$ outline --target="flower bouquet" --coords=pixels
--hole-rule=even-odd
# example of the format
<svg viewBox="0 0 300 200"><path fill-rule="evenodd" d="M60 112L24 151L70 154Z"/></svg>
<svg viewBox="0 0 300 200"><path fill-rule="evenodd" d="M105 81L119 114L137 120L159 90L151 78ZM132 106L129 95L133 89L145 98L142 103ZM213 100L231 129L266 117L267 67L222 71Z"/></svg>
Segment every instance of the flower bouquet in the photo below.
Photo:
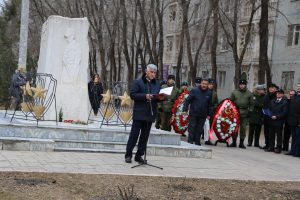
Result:
<svg viewBox="0 0 300 200"><path fill-rule="evenodd" d="M83 125L87 125L87 123L83 121L77 120L65 120L62 122L67 123L76 124Z"/></svg>

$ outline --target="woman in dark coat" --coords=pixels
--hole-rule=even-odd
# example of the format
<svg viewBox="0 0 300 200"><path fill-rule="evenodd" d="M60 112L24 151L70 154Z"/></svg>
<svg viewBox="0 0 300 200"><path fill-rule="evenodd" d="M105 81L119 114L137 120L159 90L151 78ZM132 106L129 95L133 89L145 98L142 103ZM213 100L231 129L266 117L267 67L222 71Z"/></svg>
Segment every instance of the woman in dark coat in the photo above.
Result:
<svg viewBox="0 0 300 200"><path fill-rule="evenodd" d="M93 78L88 84L89 99L93 110L94 111L94 115L97 115L98 111L98 110L100 107L100 102L102 99L103 98L101 94L103 94L103 87L101 81L100 83L100 78L98 74L95 74L93 77Z"/></svg>

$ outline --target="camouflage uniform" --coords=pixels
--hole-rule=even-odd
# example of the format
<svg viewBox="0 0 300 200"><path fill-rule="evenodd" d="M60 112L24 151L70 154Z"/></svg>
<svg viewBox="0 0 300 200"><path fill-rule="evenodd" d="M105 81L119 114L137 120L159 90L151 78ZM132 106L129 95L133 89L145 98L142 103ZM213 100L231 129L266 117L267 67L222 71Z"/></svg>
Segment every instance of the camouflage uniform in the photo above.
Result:
<svg viewBox="0 0 300 200"><path fill-rule="evenodd" d="M179 94L179 91L177 87L173 86L173 89L171 95L166 96L166 100L161 103L160 108L161 111L160 116L161 129L167 131L171 131L171 126L170 122L172 115L172 109L173 105ZM163 85L162 88L170 87L171 86L165 85Z"/></svg>
<svg viewBox="0 0 300 200"><path fill-rule="evenodd" d="M239 147L241 148L245 148L244 144L243 143L246 136L246 128L248 120L249 112L253 110L253 96L251 92L246 88L244 89L238 89L233 91L230 97L230 99L234 102L238 109L240 114L240 129L239 133L240 137L240 143ZM236 133L233 137L233 142L231 146L234 147L236 146L236 140L238 135ZM244 84L246 85L247 82L245 80L241 80L239 85Z"/></svg>

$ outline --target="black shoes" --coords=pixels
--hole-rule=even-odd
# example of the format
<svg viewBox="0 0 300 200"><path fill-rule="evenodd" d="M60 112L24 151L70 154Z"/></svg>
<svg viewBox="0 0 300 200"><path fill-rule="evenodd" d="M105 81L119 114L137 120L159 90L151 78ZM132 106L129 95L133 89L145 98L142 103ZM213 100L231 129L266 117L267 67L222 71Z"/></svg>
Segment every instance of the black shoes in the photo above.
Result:
<svg viewBox="0 0 300 200"><path fill-rule="evenodd" d="M252 144L247 144L248 147L252 147Z"/></svg>
<svg viewBox="0 0 300 200"><path fill-rule="evenodd" d="M294 154L290 152L289 152L284 155L288 155L293 156Z"/></svg>
<svg viewBox="0 0 300 200"><path fill-rule="evenodd" d="M132 162L131 157L127 156L129 157L125 157L125 162L127 163L131 163Z"/></svg>
<svg viewBox="0 0 300 200"><path fill-rule="evenodd" d="M281 152L281 150L279 149L275 149L274 152L278 154L282 153Z"/></svg>
<svg viewBox="0 0 300 200"><path fill-rule="evenodd" d="M265 149L265 152L274 152L274 148L267 148L269 149Z"/></svg>
<svg viewBox="0 0 300 200"><path fill-rule="evenodd" d="M230 147L237 147L236 143L235 142L231 142L233 143L228 146Z"/></svg>
<svg viewBox="0 0 300 200"><path fill-rule="evenodd" d="M139 163L141 164L145 164L146 163L144 159L141 157L135 157L134 160ZM130 156L126 156L128 157L125 157L125 162L128 163L132 163L132 158Z"/></svg>
<svg viewBox="0 0 300 200"><path fill-rule="evenodd" d="M146 163L144 159L141 157L136 157L133 159L137 162L141 164L145 164Z"/></svg>
<svg viewBox="0 0 300 200"><path fill-rule="evenodd" d="M268 146L260 146L259 148L264 150L268 149Z"/></svg>
<svg viewBox="0 0 300 200"><path fill-rule="evenodd" d="M213 145L211 141L209 140L205 142L205 145Z"/></svg>
<svg viewBox="0 0 300 200"><path fill-rule="evenodd" d="M233 139L231 145L230 143L229 147L237 147L236 143L236 139Z"/></svg>
<svg viewBox="0 0 300 200"><path fill-rule="evenodd" d="M245 145L244 144L244 139L240 139L239 148L246 149Z"/></svg>

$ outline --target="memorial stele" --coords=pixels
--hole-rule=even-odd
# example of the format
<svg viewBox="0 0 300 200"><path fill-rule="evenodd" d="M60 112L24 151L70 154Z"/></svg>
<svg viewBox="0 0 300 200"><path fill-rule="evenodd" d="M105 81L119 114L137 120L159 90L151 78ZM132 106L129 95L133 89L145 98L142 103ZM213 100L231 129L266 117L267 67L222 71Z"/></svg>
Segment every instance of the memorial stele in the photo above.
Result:
<svg viewBox="0 0 300 200"><path fill-rule="evenodd" d="M89 69L88 65L89 57L89 47L88 38L89 24L87 18L69 18L58 16L50 16L44 24L43 24L41 37L40 54L38 64L38 73L43 73L52 74L57 81L56 98L56 111L54 102L45 116L45 120L55 120L56 118L55 114L59 112L62 109L64 120L74 120L87 121L89 116L90 108L87 85L89 78Z"/></svg>

